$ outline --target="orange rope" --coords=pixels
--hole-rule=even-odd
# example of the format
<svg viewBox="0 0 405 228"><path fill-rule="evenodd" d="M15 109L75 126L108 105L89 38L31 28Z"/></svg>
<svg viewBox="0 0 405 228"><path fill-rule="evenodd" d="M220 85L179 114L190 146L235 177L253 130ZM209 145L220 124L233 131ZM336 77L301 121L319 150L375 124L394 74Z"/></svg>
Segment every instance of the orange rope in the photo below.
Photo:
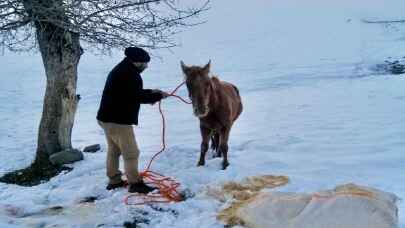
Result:
<svg viewBox="0 0 405 228"><path fill-rule="evenodd" d="M162 119L162 146L161 150L154 155L149 162L146 169L139 175L144 179L145 183L153 185L159 189L159 193L151 193L147 195L140 194L136 193L128 195L124 199L125 205L142 205L150 203L160 203L179 202L183 200L183 196L179 193L177 189L181 184L176 181L170 177L166 177L159 173L150 170L152 164L156 157L160 155L166 148L165 134L166 132L166 122L164 114L161 105L161 101L159 101L159 111L161 115ZM177 98L183 102L183 103L190 104L192 103L175 94L179 88L185 84L185 82L183 82L172 91L169 96Z"/></svg>

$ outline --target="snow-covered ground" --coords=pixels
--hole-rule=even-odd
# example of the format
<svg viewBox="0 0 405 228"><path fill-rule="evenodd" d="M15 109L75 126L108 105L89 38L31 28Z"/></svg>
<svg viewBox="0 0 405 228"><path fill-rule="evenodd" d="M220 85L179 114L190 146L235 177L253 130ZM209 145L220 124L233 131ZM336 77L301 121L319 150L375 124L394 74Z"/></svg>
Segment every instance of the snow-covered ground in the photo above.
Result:
<svg viewBox="0 0 405 228"><path fill-rule="evenodd" d="M80 62L78 90L82 97L73 134L73 145L79 148L95 143L102 143L102 152L85 155L85 159L75 164L72 172L57 176L47 183L29 188L0 184L0 227L49 227L53 224L69 227L110 227L119 226L135 217L150 219L148 227L222 227L215 217L223 205L201 194L203 187L258 174L281 174L291 177L291 184L277 190L286 191L311 192L349 182L370 186L394 193L405 200L405 114L405 76L376 73L372 68L385 60L400 60L405 56L405 24L386 25L362 23L362 19L385 20L404 18L405 2L398 0L321 1L317 0L231 1L212 1L211 8L202 19L208 19L207 23L190 29L177 37L181 46L170 51L162 50L154 52L161 58L154 58L148 70L144 73L145 87L172 90L183 80L179 64L181 58L187 64L204 64L211 58L213 73L225 80L233 82L240 88L245 108L244 112L232 130L230 142L230 167L225 171L220 170L220 159L209 159L205 167L196 167L200 141L197 119L192 116L191 108L173 99L165 100L163 105L168 123L168 149L154 164L153 169L180 180L183 188L188 188L197 195L182 203L165 205L161 208L125 206L122 201L126 194L125 190L109 192L105 190L105 142L103 133L94 119L107 73L122 57L122 52L104 58L85 54ZM37 130L42 106L45 79L40 58L33 54L18 55L8 53L0 57L2 82L0 86L0 174L28 165L34 157ZM160 147L161 122L156 106L143 105L139 127L135 128L141 151L141 168ZM405 228L405 202L399 201L400 227ZM89 196L98 196L99 200L92 204L78 204L81 200ZM60 213L45 210L54 206L64 206L68 209ZM179 94L186 96L184 87Z"/></svg>

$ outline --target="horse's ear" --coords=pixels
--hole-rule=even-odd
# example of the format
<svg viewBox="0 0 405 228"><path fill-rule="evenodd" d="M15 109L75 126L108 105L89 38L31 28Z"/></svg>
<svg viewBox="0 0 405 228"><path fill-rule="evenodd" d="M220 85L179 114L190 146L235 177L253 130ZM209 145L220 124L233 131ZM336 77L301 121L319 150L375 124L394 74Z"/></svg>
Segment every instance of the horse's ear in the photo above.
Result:
<svg viewBox="0 0 405 228"><path fill-rule="evenodd" d="M211 60L209 60L209 62L205 65L203 69L205 73L206 71L207 75L210 71Z"/></svg>
<svg viewBox="0 0 405 228"><path fill-rule="evenodd" d="M181 59L180 63L182 70L186 75L186 72L188 68Z"/></svg>

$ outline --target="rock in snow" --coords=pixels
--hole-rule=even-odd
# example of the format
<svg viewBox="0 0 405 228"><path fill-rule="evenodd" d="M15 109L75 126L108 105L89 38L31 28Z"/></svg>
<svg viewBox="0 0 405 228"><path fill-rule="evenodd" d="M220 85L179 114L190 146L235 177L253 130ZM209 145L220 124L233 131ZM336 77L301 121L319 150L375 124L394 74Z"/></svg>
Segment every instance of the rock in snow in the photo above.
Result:
<svg viewBox="0 0 405 228"><path fill-rule="evenodd" d="M55 165L62 165L72 163L78 161L83 160L83 154L80 150L74 149L68 149L54 154L50 156L50 161Z"/></svg>
<svg viewBox="0 0 405 228"><path fill-rule="evenodd" d="M83 152L94 153L100 150L100 144L94 144L92 145L86 146L83 150Z"/></svg>

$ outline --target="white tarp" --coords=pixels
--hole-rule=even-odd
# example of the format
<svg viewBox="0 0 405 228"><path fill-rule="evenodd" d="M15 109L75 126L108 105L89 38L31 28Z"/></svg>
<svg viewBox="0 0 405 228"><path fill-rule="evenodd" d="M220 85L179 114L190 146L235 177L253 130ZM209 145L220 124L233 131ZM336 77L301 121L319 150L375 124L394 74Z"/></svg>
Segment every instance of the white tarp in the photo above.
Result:
<svg viewBox="0 0 405 228"><path fill-rule="evenodd" d="M238 205L237 209L233 211L236 220L246 227L257 228L398 228L398 210L396 204L398 198L393 194L377 190L372 188L359 186L352 184L348 184L337 187L333 190L317 192L312 194L298 193L268 192L261 192L253 198L245 202Z"/></svg>

